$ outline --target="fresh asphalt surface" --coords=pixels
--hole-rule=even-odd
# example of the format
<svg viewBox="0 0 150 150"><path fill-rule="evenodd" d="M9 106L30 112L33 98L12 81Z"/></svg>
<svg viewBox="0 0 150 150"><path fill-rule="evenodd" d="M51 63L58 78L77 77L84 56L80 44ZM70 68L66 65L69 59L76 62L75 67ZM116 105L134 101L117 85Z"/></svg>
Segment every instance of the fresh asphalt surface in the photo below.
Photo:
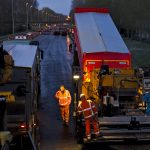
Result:
<svg viewBox="0 0 150 150"><path fill-rule="evenodd" d="M70 124L69 128L63 128L60 116L59 109L57 102L54 97L55 93L58 89L60 85L64 84L72 93L72 72L71 68L72 64L72 54L67 51L66 38L61 36L45 35L40 35L37 39L40 43L40 47L44 52L44 58L41 64L41 95L39 115L40 125L40 149L43 150L150 150L150 145L148 144L135 143L113 144L89 144L84 146L79 144L77 144L74 132L73 118L72 115L73 111L73 107L71 107L70 120Z"/></svg>

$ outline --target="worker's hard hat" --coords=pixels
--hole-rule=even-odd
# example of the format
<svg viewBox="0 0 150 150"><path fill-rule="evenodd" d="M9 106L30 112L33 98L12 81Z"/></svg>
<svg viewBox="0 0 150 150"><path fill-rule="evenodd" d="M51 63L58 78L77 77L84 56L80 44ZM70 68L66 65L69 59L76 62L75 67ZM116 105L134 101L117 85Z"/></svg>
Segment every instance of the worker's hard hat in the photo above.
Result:
<svg viewBox="0 0 150 150"><path fill-rule="evenodd" d="M62 87L66 87L63 85L61 85L60 88Z"/></svg>
<svg viewBox="0 0 150 150"><path fill-rule="evenodd" d="M86 95L82 93L80 94L80 98Z"/></svg>

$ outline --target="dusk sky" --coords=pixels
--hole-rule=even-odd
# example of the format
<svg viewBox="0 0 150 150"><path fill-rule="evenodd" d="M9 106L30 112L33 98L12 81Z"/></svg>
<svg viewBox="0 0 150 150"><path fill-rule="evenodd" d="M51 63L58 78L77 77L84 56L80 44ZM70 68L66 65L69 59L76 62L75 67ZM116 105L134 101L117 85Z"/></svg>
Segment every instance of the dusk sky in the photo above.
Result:
<svg viewBox="0 0 150 150"><path fill-rule="evenodd" d="M39 8L46 7L48 7L56 12L66 14L64 15L68 15L70 11L71 5L72 0L38 0L39 4Z"/></svg>

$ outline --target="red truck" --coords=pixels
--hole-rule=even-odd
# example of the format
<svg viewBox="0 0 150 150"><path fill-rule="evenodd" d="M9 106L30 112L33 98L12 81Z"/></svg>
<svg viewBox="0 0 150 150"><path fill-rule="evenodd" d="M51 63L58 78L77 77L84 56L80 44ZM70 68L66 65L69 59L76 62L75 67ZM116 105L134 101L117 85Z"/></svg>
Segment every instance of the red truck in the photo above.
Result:
<svg viewBox="0 0 150 150"><path fill-rule="evenodd" d="M73 69L73 74L79 74L81 78L76 79L76 87L78 88L75 92L77 98L80 92L84 93L86 97L92 99L97 105L99 112L99 116L100 130L102 136L97 139L96 142L111 141L117 141L134 140L141 141L150 140L150 116L146 112L146 106L144 102L143 104L142 96L137 93L137 90L141 85L145 91L143 81L147 78L148 81L150 74L149 70L149 75L143 70L141 68L138 70L133 69L131 65L131 56L130 52L125 44L114 23L109 14L109 10L104 8L75 8L75 42L76 47L75 52L74 59L76 63ZM83 118L81 119L77 118L77 124L76 129L78 137L80 140L84 141L85 131L85 126ZM75 99L75 107L78 100L79 99ZM92 140L89 142L93 142Z"/></svg>
<svg viewBox="0 0 150 150"><path fill-rule="evenodd" d="M77 46L78 51L78 55L80 63L83 69L87 73L91 71L95 68L99 68L103 64L107 64L111 68L131 68L131 56L130 52L123 41L118 31L109 14L109 10L104 8L94 9L96 8L76 8L75 11L75 42ZM86 79L87 81L90 79Z"/></svg>

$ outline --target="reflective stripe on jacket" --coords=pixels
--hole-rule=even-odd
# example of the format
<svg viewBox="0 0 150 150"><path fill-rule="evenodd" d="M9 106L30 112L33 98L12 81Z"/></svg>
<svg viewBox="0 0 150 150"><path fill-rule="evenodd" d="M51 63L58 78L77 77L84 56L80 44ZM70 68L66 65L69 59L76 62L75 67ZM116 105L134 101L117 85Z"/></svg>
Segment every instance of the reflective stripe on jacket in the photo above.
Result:
<svg viewBox="0 0 150 150"><path fill-rule="evenodd" d="M93 102L90 100L81 100L83 101L79 102L78 109L78 113L81 114L82 113L85 119L91 118L92 117L98 113L97 109L94 103L95 102Z"/></svg>
<svg viewBox="0 0 150 150"><path fill-rule="evenodd" d="M71 96L69 91L67 90L65 90L63 94L61 91L57 91L55 97L56 95L56 97L59 101L59 105L62 106L70 105L71 101Z"/></svg>

